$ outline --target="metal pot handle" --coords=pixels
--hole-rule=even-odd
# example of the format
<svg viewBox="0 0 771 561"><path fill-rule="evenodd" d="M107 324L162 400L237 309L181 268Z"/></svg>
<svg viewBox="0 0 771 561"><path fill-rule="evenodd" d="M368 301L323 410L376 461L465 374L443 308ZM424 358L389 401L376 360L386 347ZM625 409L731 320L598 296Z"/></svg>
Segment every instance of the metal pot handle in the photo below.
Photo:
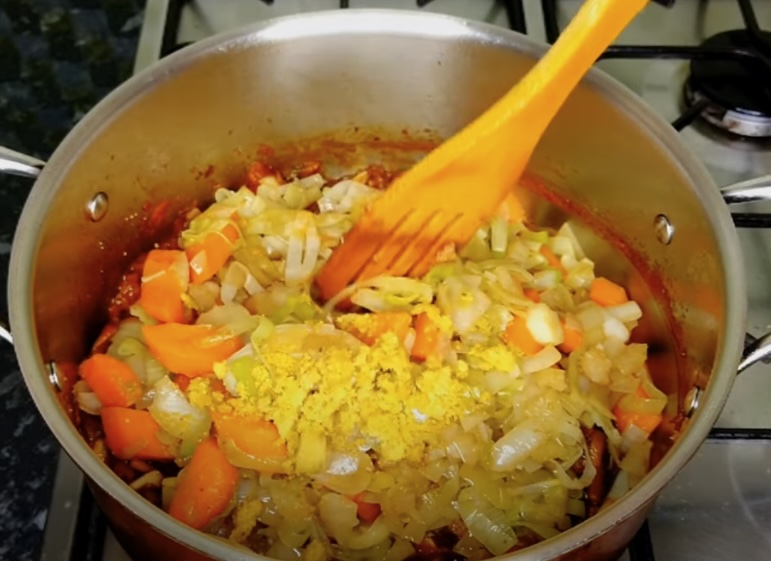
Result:
<svg viewBox="0 0 771 561"><path fill-rule="evenodd" d="M0 174L8 174L31 178L37 178L45 165L44 161L4 147L0 145ZM9 327L5 321L0 320L0 338L8 343L13 344L13 340Z"/></svg>
<svg viewBox="0 0 771 561"><path fill-rule="evenodd" d="M721 193L726 203L730 205L744 203L763 201L771 201L771 175L767 175L726 186L721 188ZM746 345L737 369L738 374L758 362L763 362L771 365L771 332L759 338L747 334Z"/></svg>
<svg viewBox="0 0 771 561"><path fill-rule="evenodd" d="M45 165L44 161L12 150L4 147L0 146L0 173L5 173L24 177L35 178L39 175Z"/></svg>

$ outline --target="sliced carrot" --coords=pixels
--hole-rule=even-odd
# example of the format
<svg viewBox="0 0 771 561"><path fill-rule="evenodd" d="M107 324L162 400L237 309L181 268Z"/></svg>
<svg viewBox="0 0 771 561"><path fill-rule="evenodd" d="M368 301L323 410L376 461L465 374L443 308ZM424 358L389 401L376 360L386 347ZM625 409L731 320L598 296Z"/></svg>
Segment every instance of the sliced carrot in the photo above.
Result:
<svg viewBox="0 0 771 561"><path fill-rule="evenodd" d="M238 470L229 463L214 439L210 437L201 441L195 449L189 463L180 473L176 489L169 507L169 515L198 530L205 528L215 518L224 512L232 499L239 477Z"/></svg>
<svg viewBox="0 0 771 561"><path fill-rule="evenodd" d="M336 321L337 327L350 333L366 344L372 345L384 334L390 332L394 333L400 341L404 341L412 325L412 316L406 312L382 312L370 314L346 314L338 317Z"/></svg>
<svg viewBox="0 0 771 561"><path fill-rule="evenodd" d="M429 317L426 313L421 313L415 317L414 327L415 331L415 340L411 350L411 357L418 361L422 361L426 360L430 357L441 359L447 350L450 344L450 339L449 335L443 332Z"/></svg>
<svg viewBox="0 0 771 561"><path fill-rule="evenodd" d="M652 413L644 413L625 411L617 404L612 410L618 430L623 433L630 425L634 425L648 434L651 434L658 426L664 417L660 414ZM635 395L642 399L647 399L650 397L641 384L635 391Z"/></svg>
<svg viewBox="0 0 771 561"><path fill-rule="evenodd" d="M589 296L591 300L604 307L619 305L629 301L625 289L621 286L603 277L596 277L592 282L590 287Z"/></svg>
<svg viewBox="0 0 771 561"><path fill-rule="evenodd" d="M560 260L548 246L542 245L539 251L546 259L549 266L558 270L564 273L566 271L562 265Z"/></svg>
<svg viewBox="0 0 771 561"><path fill-rule="evenodd" d="M372 524L378 517L381 513L381 508L379 504L375 503L364 502L362 499L362 493L349 498L357 504L357 516L360 521L365 524Z"/></svg>
<svg viewBox="0 0 771 561"><path fill-rule="evenodd" d="M113 454L120 459L173 460L175 456L170 447L162 442L159 438L160 427L148 411L138 410L122 407L102 407L100 414L107 446Z"/></svg>
<svg viewBox="0 0 771 561"><path fill-rule="evenodd" d="M224 360L240 349L244 345L238 337L221 338L219 329L208 325L189 325L174 323L147 325L142 328L144 339L153 355L162 365L173 373L181 374L191 377L203 376L212 373L214 363Z"/></svg>
<svg viewBox="0 0 771 561"><path fill-rule="evenodd" d="M540 293L536 289L528 288L523 291L525 297L536 303L542 302L541 301Z"/></svg>
<svg viewBox="0 0 771 561"><path fill-rule="evenodd" d="M161 322L170 322L181 323L185 321L186 313L181 296L187 289L189 282L188 260L185 252L178 250L158 250L149 251L143 267L141 290L139 304L150 316Z"/></svg>
<svg viewBox="0 0 771 561"><path fill-rule="evenodd" d="M508 345L517 349L526 355L533 355L539 352L544 347L534 339L527 326L525 317L516 316L507 326L502 338Z"/></svg>
<svg viewBox="0 0 771 561"><path fill-rule="evenodd" d="M623 433L631 424L636 426L648 434L652 433L662 421L662 415L658 414L651 414L630 412L624 411L618 408L614 408L613 412L618 430Z"/></svg>
<svg viewBox="0 0 771 561"><path fill-rule="evenodd" d="M240 451L255 459L272 460L284 460L287 456L287 450L286 445L281 438L275 424L268 420L258 418L235 415L226 415L215 413L213 419L218 437L221 441L229 441Z"/></svg>
<svg viewBox="0 0 771 561"><path fill-rule="evenodd" d="M210 279L223 267L232 253L234 243L240 238L239 230L232 224L227 224L222 231L209 233L202 242L188 247L186 251L190 264L191 283L198 285Z"/></svg>
<svg viewBox="0 0 771 561"><path fill-rule="evenodd" d="M563 343L558 346L558 349L564 353L568 354L579 348L582 342L583 336L583 332L579 329L569 326L563 321L563 328L564 338Z"/></svg>
<svg viewBox="0 0 771 561"><path fill-rule="evenodd" d="M98 397L103 406L110 406L129 407L138 401L144 393L141 380L131 367L110 355L102 354L94 354L80 365L80 375Z"/></svg>
<svg viewBox="0 0 771 561"><path fill-rule="evenodd" d="M521 222L525 217L525 212L520 202L513 193L509 193L499 207L499 215L505 220L510 223L514 223Z"/></svg>

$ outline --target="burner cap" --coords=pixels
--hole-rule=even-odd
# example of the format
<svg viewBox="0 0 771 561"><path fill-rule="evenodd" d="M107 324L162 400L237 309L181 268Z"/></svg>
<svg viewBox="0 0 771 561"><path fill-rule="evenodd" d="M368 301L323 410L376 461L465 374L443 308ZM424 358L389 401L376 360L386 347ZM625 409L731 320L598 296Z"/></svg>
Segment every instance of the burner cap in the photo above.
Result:
<svg viewBox="0 0 771 561"><path fill-rule="evenodd" d="M701 59L693 60L690 64L691 73L685 87L685 97L689 105L702 104L706 107L701 114L707 121L722 129L738 135L754 137L771 137L771 80L763 74L766 70L752 60L717 60L714 56ZM737 49L756 53L759 58L766 58L771 68L771 59L759 50L746 30L734 30L718 34L706 40L701 47L708 49ZM766 42L771 53L771 32L760 31Z"/></svg>

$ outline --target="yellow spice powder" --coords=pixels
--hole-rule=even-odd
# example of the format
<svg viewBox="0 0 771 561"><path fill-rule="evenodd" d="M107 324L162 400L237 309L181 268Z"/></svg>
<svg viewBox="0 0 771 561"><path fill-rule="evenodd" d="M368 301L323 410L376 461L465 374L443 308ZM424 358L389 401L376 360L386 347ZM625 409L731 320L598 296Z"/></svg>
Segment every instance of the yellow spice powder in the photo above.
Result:
<svg viewBox="0 0 771 561"><path fill-rule="evenodd" d="M235 412L263 417L272 420L287 443L290 456L294 456L303 434L323 432L332 450L343 451L363 446L374 448L382 461L390 462L405 459L420 461L425 445L435 442L440 431L449 424L488 405L492 396L464 382L469 366L461 361L451 366L423 366L412 363L403 347L393 334L385 334L372 347L348 348L330 348L318 353L285 352L275 346L258 351L248 384L239 382L237 386L239 397L229 399L223 404L210 403L216 407L232 407ZM195 383L189 387L196 404L204 406Z"/></svg>

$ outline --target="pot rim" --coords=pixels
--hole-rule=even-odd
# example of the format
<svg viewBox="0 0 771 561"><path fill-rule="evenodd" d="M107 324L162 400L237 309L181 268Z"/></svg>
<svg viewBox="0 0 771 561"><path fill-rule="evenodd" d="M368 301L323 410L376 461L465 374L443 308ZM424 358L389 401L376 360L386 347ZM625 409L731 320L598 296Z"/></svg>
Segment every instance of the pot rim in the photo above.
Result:
<svg viewBox="0 0 771 561"><path fill-rule="evenodd" d="M204 39L167 57L134 76L104 98L72 130L57 149L33 187L22 211L12 249L9 276L8 301L16 353L26 384L37 407L61 446L89 478L132 512L164 534L207 555L224 560L244 559L245 549L187 527L141 497L127 486L91 451L60 406L40 356L35 327L31 291L34 259L39 247L40 225L58 188L57 179L64 177L93 137L148 89L177 75L203 57L299 38L365 34L375 32L398 36L475 41L537 57L543 56L549 46L516 32L491 25L443 15L395 10L357 10L308 13L269 20ZM643 481L614 504L588 520L544 542L504 557L526 561L558 557L610 530L650 502L696 452L716 420L729 393L740 357L746 320L746 282L738 236L719 191L703 164L687 149L673 129L626 86L594 67L581 82L594 88L639 125L660 148L670 153L696 190L717 237L719 250L724 263L723 278L726 288L726 319L710 381L699 409L673 449ZM270 559L256 553L255 558Z"/></svg>

